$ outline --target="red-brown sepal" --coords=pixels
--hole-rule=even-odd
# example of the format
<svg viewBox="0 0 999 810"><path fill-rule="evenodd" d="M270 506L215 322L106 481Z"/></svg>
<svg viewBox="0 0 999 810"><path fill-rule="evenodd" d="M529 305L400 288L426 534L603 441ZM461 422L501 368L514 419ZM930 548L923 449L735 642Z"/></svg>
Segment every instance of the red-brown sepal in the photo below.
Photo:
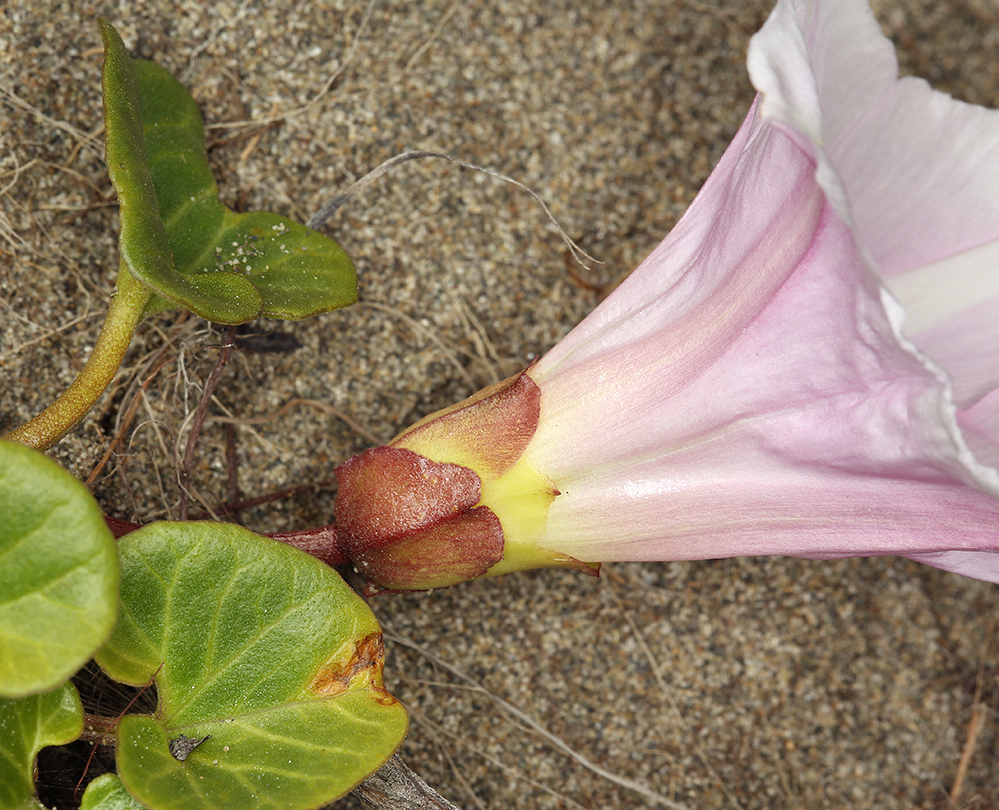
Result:
<svg viewBox="0 0 999 810"><path fill-rule="evenodd" d="M382 590L427 590L452 585L481 576L503 557L504 539L500 522L488 507L477 506L481 493L479 476L470 469L454 464L438 463L409 450L381 446L349 459L336 470L338 489L335 513L339 546L371 584Z"/></svg>

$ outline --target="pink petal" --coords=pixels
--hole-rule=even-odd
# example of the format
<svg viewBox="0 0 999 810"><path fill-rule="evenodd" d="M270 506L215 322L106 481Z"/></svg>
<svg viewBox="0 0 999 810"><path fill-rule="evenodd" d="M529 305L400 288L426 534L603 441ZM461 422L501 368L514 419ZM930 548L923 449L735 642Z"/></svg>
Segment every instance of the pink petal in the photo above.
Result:
<svg viewBox="0 0 999 810"><path fill-rule="evenodd" d="M551 506L544 543L583 560L671 560L774 553L814 557L961 552L932 558L934 563L999 582L999 555L976 553L999 548L999 501L985 492L956 426L945 383L902 344L882 302L882 291L850 229L816 183L813 153L757 116L755 107L690 209L671 234L618 290L529 372L542 389L541 426L526 455L562 492Z"/></svg>
<svg viewBox="0 0 999 810"><path fill-rule="evenodd" d="M977 462L999 470L999 359L999 241L925 267L907 272L892 279L892 291L907 307L906 330L920 349L946 370L953 387L953 398L960 409L956 417Z"/></svg>
<svg viewBox="0 0 999 810"><path fill-rule="evenodd" d="M892 43L883 36L865 0L780 0L769 20L752 41L747 64L755 87L764 95L763 114L790 135L819 165L818 180L841 216L855 225L861 243L887 277L999 239L999 112L958 101L914 77L900 79Z"/></svg>
<svg viewBox="0 0 999 810"><path fill-rule="evenodd" d="M914 338L920 348L946 369L954 384L954 398L959 407L967 408L994 391L999 383L999 314L996 310L996 301L989 300L981 303L918 334Z"/></svg>
<svg viewBox="0 0 999 810"><path fill-rule="evenodd" d="M978 461L999 470L999 391L993 391L966 410L959 412L958 419L964 437Z"/></svg>
<svg viewBox="0 0 999 810"><path fill-rule="evenodd" d="M944 368L954 383L956 403L964 409L999 386L999 363L995 362L999 340L999 112L961 102L931 88L922 78L899 78L893 46L881 34L865 0L814 0L808 3L782 0L765 26L753 39L748 60L751 77L764 96L763 114L790 135L817 162L817 179L842 217L853 225L859 242L888 280L889 287L907 311L904 329L920 349ZM984 448L991 459L999 452L999 445Z"/></svg>

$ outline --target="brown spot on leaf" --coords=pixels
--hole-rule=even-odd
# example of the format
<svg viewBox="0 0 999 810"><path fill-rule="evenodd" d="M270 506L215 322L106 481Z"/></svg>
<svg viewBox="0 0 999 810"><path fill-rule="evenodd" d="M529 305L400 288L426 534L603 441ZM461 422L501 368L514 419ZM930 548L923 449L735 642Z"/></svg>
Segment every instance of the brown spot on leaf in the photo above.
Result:
<svg viewBox="0 0 999 810"><path fill-rule="evenodd" d="M383 683L384 644L381 632L375 632L363 638L356 643L351 655L347 659L328 662L317 674L308 688L319 697L334 697L357 688L366 688L373 692L374 700L383 705L392 705L398 701L385 690Z"/></svg>

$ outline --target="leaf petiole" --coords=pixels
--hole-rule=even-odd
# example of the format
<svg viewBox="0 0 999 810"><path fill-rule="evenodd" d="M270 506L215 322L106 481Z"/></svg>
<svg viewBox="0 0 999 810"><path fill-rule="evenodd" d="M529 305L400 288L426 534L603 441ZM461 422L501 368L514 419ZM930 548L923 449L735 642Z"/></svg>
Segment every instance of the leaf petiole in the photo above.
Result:
<svg viewBox="0 0 999 810"><path fill-rule="evenodd" d="M104 392L116 373L130 344L131 339L142 317L144 308L152 295L151 291L134 278L123 262L120 266L116 288L112 295L107 316L92 352L82 370L66 390L44 410L26 423L3 435L4 439L17 442L39 450L48 449L79 424Z"/></svg>

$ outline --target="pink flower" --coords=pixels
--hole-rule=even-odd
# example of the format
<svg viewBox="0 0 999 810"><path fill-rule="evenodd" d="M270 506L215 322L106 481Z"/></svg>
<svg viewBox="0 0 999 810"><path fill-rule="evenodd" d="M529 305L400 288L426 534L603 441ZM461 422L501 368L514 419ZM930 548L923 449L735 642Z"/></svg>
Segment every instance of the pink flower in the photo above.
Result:
<svg viewBox="0 0 999 810"><path fill-rule="evenodd" d="M424 576L452 535L408 554L421 560L419 573L399 581L378 569L373 578L388 587L428 587L535 565L624 560L672 560L767 554L823 558L896 554L977 578L999 581L999 112L958 102L914 78L898 79L894 52L862 0L782 0L749 47L749 71L760 95L714 172L674 230L613 294L507 391L504 408L490 408L491 397L426 420L393 442L393 451L476 471L483 487L454 508L447 499L410 512L430 521L484 507L499 519L503 548L466 536L464 562L449 575ZM377 489L383 511L405 496L407 481L376 473L379 449L342 466L337 522L344 548L353 559L396 542L397 535L370 535L349 504L367 503ZM491 437L503 464L479 464ZM517 440L502 438L514 411ZM508 402L515 388L524 399L523 413Z"/></svg>

